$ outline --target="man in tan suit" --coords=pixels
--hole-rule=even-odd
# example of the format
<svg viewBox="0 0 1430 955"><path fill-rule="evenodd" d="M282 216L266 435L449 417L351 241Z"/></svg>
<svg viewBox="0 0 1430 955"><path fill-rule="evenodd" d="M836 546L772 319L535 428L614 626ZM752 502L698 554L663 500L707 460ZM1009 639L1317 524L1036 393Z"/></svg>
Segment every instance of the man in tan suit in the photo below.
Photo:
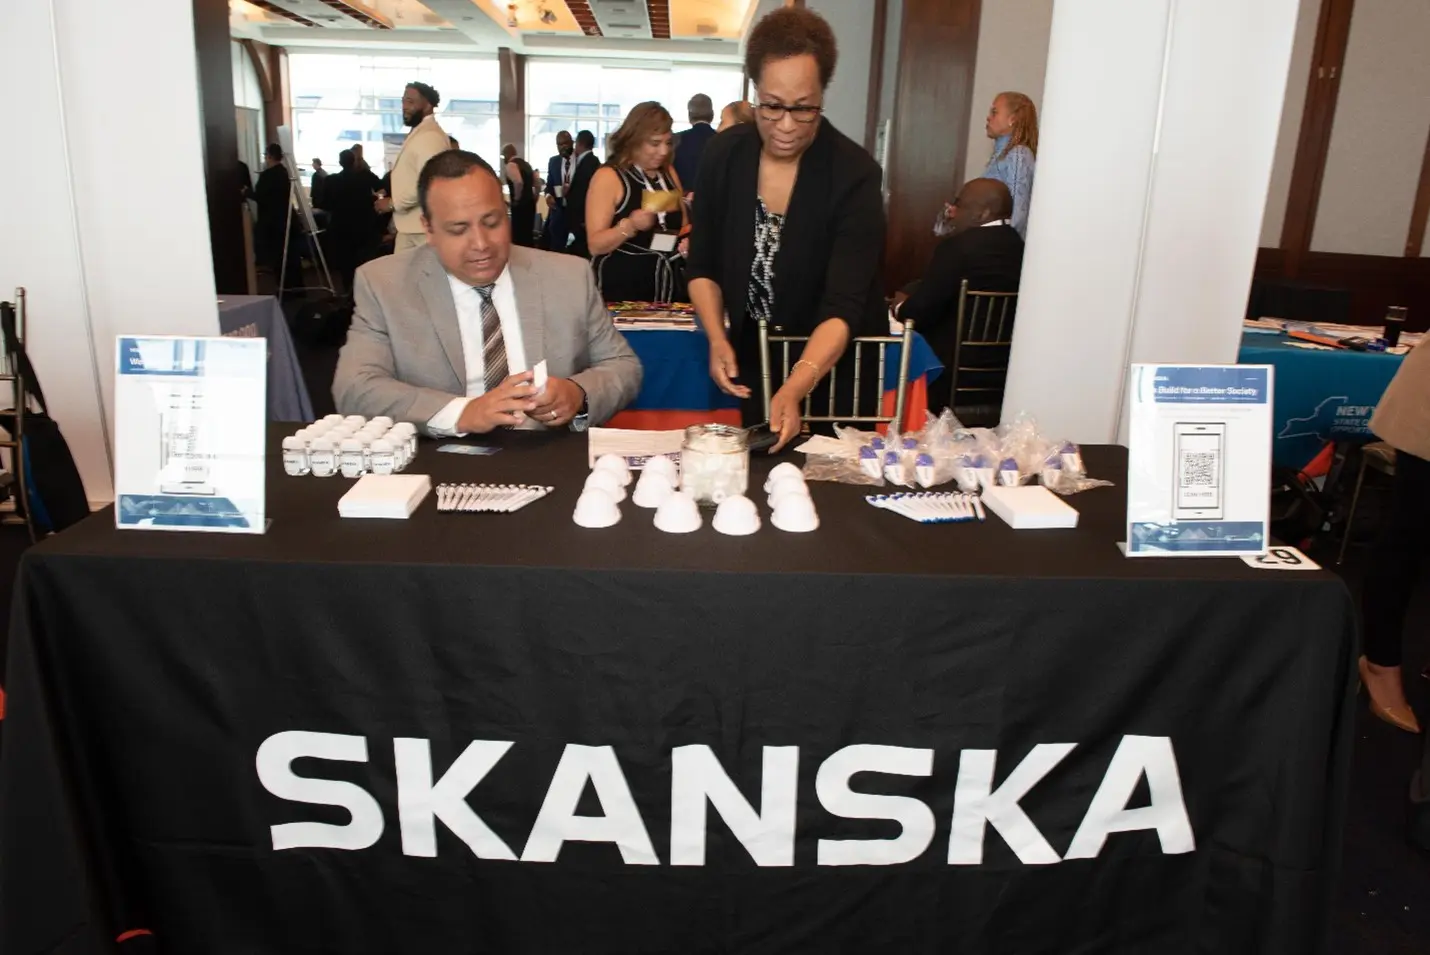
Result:
<svg viewBox="0 0 1430 955"><path fill-rule="evenodd" d="M1420 732L1418 721L1405 696L1401 673L1401 649L1406 616L1430 542L1430 342L1412 349L1379 403L1370 425L1372 431L1397 450L1391 505L1368 563L1362 598L1365 654L1361 659L1361 674L1371 699L1372 712L1381 719L1409 732Z"/></svg>
<svg viewBox="0 0 1430 955"><path fill-rule="evenodd" d="M427 163L419 182L419 202L428 245L367 263L355 275L353 323L339 358L332 391L341 412L409 421L433 436L458 436L506 427L581 430L609 419L637 396L642 376L639 360L613 324L584 260L512 246L509 221L500 182L491 167L471 152L447 151ZM550 378L541 392L534 387L532 368L545 359Z"/></svg>
<svg viewBox="0 0 1430 955"><path fill-rule="evenodd" d="M432 157L451 148L450 139L435 119L435 111L440 102L440 94L426 83L414 82L407 85L402 101L404 124L412 127L390 172L391 196L377 200L375 206L379 215L391 212L397 233L394 251L399 252L425 244L426 236L421 220L417 188L422 169Z"/></svg>

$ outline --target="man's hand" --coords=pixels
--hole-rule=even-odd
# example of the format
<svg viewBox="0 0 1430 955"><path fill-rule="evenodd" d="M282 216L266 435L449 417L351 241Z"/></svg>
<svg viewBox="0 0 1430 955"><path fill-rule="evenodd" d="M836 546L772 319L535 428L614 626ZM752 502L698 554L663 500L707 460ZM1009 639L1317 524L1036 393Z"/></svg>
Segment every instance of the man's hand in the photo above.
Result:
<svg viewBox="0 0 1430 955"><path fill-rule="evenodd" d="M908 300L909 296L905 291L897 291L893 297L891 304L891 308L895 315L897 316L903 304Z"/></svg>
<svg viewBox="0 0 1430 955"><path fill-rule="evenodd" d="M800 408L804 396L786 387L780 389L771 400L770 409L770 430L779 434L779 441L771 448L769 453L774 454L782 449L801 432L802 419Z"/></svg>
<svg viewBox="0 0 1430 955"><path fill-rule="evenodd" d="M751 388L736 383L732 380L740 376L734 347L723 337L718 340L712 340L710 344L710 374L712 379L724 393L743 399L750 398Z"/></svg>
<svg viewBox="0 0 1430 955"><path fill-rule="evenodd" d="M515 426L521 423L525 414L533 412L537 406L532 383L533 373L526 371L509 377L495 388L468 402L460 415L456 429L460 433L488 433L498 428Z"/></svg>
<svg viewBox="0 0 1430 955"><path fill-rule="evenodd" d="M531 413L532 417L548 428L555 428L567 425L579 413L581 406L585 401L585 392L574 382L566 378L549 377L544 394L539 397Z"/></svg>
<svg viewBox="0 0 1430 955"><path fill-rule="evenodd" d="M373 200L372 206L379 216L384 216L392 211L392 200L385 196L379 196Z"/></svg>

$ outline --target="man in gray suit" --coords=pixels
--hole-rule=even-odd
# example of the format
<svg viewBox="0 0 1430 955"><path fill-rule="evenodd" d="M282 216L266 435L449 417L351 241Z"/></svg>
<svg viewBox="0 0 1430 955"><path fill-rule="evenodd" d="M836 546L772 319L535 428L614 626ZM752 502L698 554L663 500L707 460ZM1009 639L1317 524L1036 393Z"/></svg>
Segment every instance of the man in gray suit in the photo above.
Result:
<svg viewBox="0 0 1430 955"><path fill-rule="evenodd" d="M428 245L369 262L356 273L354 319L336 369L332 392L340 412L407 420L433 436L459 436L503 427L583 429L606 421L637 396L642 376L639 360L615 327L594 284L588 264L577 258L512 246L505 201L496 172L475 154L454 150L437 154L422 170L417 187ZM550 377L542 391L536 392L531 369L545 359Z"/></svg>

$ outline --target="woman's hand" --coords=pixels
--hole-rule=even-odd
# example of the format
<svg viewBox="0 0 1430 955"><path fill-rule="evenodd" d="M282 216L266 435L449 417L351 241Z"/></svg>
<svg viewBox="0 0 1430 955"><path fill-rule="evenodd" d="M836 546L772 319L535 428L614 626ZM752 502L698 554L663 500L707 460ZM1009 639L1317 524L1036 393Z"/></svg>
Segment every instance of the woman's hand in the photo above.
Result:
<svg viewBox="0 0 1430 955"><path fill-rule="evenodd" d="M749 387L735 383L733 379L740 377L734 348L724 336L710 342L710 376L722 392L743 400L750 397L752 391Z"/></svg>
<svg viewBox="0 0 1430 955"><path fill-rule="evenodd" d="M645 209L636 209L627 216L627 220L637 232L651 231L657 223L657 217L655 213Z"/></svg>
<svg viewBox="0 0 1430 955"><path fill-rule="evenodd" d="M782 449L801 432L802 420L800 408L804 396L787 386L780 389L771 400L769 428L779 435L779 441L771 448L769 453L774 454Z"/></svg>

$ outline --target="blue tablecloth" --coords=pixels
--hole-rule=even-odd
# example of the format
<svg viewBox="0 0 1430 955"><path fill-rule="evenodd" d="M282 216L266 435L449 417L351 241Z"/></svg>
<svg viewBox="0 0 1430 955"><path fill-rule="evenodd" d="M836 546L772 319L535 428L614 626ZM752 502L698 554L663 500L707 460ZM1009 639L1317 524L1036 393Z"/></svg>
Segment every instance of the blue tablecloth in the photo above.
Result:
<svg viewBox="0 0 1430 955"><path fill-rule="evenodd" d="M1402 357L1381 353L1297 348L1285 334L1244 333L1238 359L1240 364L1268 364L1274 366L1274 460L1279 466L1302 467L1317 455L1326 440L1370 441L1369 420L1385 390L1401 364Z"/></svg>
<svg viewBox="0 0 1430 955"><path fill-rule="evenodd" d="M708 343L703 331L657 329L623 332L642 363L644 371L642 388L635 402L629 407L633 410L706 410L738 407L738 400L720 391L710 378ZM923 337L915 332L909 370L910 382L926 374L931 381L942 372L943 366ZM901 346L895 345L888 350L884 387L886 391L896 389Z"/></svg>
<svg viewBox="0 0 1430 955"><path fill-rule="evenodd" d="M310 398L287 323L275 296L224 295L218 302L220 326L223 336L266 338L268 347L268 367L267 400L270 420L285 422L310 422L315 418Z"/></svg>

